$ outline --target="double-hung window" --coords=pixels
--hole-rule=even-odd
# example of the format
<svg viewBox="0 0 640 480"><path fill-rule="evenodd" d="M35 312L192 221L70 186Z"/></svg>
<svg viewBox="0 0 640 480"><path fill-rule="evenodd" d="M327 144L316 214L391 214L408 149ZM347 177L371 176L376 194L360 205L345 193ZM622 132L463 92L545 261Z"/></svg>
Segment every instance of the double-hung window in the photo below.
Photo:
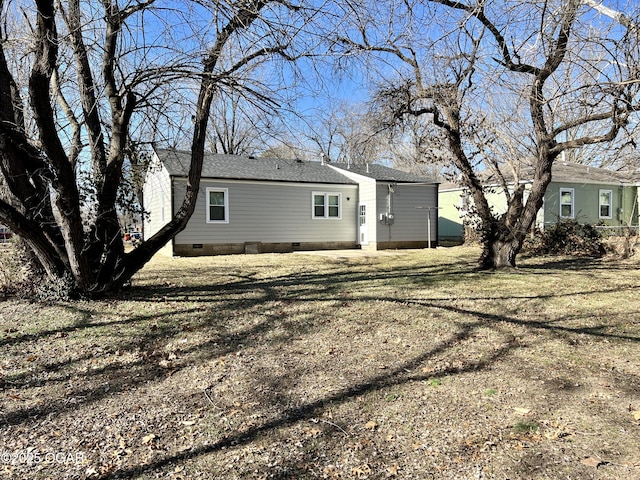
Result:
<svg viewBox="0 0 640 480"><path fill-rule="evenodd" d="M604 219L612 219L612 190L599 190L599 218Z"/></svg>
<svg viewBox="0 0 640 480"><path fill-rule="evenodd" d="M206 188L206 205L207 209L206 214L206 219L207 223L229 223L229 212L228 189L224 188Z"/></svg>
<svg viewBox="0 0 640 480"><path fill-rule="evenodd" d="M341 219L341 193L317 192L312 192L312 218L317 219L329 218L330 219Z"/></svg>
<svg viewBox="0 0 640 480"><path fill-rule="evenodd" d="M574 189L570 188L560 188L560 218L567 219L574 219Z"/></svg>

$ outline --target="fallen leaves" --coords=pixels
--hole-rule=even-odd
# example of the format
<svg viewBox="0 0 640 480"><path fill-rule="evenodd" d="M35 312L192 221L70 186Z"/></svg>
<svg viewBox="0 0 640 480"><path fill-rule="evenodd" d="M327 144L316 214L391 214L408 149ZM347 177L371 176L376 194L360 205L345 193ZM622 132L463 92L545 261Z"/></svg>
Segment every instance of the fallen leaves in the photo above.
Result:
<svg viewBox="0 0 640 480"><path fill-rule="evenodd" d="M515 407L513 408L515 412L516 413L524 416L529 414L531 411L531 409L527 408L519 407Z"/></svg>
<svg viewBox="0 0 640 480"><path fill-rule="evenodd" d="M352 468L351 473L357 477L358 478L365 478L369 476L372 472L372 471L369 465L366 464Z"/></svg>
<svg viewBox="0 0 640 480"><path fill-rule="evenodd" d="M322 432L323 431L319 428L311 427L304 427L303 431L306 437L311 438L316 438L320 436Z"/></svg>
<svg viewBox="0 0 640 480"><path fill-rule="evenodd" d="M597 468L600 466L605 465L608 463L596 457L592 456L582 460L581 463L585 465L590 467Z"/></svg>
<svg viewBox="0 0 640 480"><path fill-rule="evenodd" d="M367 422L364 426L364 428L371 431L375 431L378 427L378 425L374 420Z"/></svg>

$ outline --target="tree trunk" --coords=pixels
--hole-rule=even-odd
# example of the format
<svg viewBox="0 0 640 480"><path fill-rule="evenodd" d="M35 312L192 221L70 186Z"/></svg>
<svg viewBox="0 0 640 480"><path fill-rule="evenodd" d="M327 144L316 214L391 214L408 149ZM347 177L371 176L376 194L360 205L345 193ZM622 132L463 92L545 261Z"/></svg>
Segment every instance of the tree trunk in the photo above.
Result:
<svg viewBox="0 0 640 480"><path fill-rule="evenodd" d="M508 240L502 240L496 239L486 240L483 245L483 250L479 262L480 269L493 269L516 268L516 257L521 248L523 240L516 238L512 238Z"/></svg>

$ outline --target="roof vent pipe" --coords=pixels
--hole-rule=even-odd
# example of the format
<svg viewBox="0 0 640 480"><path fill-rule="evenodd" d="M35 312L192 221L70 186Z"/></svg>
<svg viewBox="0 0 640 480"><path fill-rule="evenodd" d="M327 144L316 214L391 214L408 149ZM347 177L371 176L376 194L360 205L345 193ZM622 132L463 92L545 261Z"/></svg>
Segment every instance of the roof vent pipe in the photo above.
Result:
<svg viewBox="0 0 640 480"><path fill-rule="evenodd" d="M326 163L325 158L326 156L324 152L322 152L321 155L321 165L325 165Z"/></svg>
<svg viewBox="0 0 640 480"><path fill-rule="evenodd" d="M366 165L366 173L370 173L369 166L369 162L367 162Z"/></svg>

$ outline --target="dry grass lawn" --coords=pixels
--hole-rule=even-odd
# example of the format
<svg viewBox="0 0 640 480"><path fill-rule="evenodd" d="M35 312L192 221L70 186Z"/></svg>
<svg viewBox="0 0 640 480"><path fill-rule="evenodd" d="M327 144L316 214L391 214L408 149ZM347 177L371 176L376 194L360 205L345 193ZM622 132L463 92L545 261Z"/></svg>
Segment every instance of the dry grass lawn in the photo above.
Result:
<svg viewBox="0 0 640 480"><path fill-rule="evenodd" d="M153 260L135 279L133 287L118 298L91 302L40 304L12 298L0 300L0 479L70 479L75 478L268 479L640 479L640 269L638 260L522 259L518 271L480 272L473 269L478 250L458 247L367 258L330 258L296 254Z"/></svg>

